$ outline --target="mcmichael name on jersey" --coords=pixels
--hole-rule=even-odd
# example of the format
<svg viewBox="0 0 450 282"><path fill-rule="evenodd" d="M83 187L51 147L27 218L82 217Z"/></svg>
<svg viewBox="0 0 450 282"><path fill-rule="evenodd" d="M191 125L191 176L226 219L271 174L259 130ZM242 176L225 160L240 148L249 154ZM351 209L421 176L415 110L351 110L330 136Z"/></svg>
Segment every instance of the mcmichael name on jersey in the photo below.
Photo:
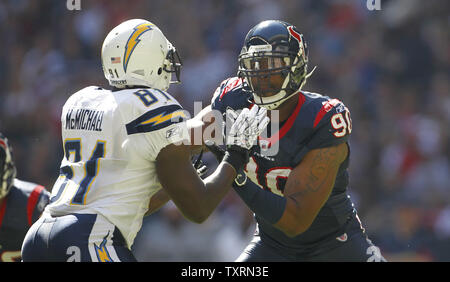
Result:
<svg viewBox="0 0 450 282"><path fill-rule="evenodd" d="M100 111L88 109L80 108L82 109L71 109L67 112L66 117L65 130L85 130L98 131L102 131L102 126L104 111Z"/></svg>

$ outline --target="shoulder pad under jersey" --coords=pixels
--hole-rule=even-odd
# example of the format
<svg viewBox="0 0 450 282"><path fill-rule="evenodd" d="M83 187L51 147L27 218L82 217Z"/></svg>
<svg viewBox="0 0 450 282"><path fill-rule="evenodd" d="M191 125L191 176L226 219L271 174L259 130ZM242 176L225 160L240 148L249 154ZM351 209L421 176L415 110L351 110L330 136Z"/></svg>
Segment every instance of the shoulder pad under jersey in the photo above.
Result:
<svg viewBox="0 0 450 282"><path fill-rule="evenodd" d="M211 101L211 105L212 109L221 111L223 114L229 106L231 109L236 110L242 109L251 105L252 96L251 92L246 89L245 84L241 78L235 77L224 80L216 90Z"/></svg>

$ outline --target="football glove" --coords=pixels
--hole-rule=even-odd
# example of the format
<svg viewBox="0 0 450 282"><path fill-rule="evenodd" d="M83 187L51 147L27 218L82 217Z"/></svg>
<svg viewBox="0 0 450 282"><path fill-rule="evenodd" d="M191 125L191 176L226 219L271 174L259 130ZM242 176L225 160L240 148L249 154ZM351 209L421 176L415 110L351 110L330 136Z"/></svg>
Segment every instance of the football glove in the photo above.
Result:
<svg viewBox="0 0 450 282"><path fill-rule="evenodd" d="M231 129L227 133L225 138L226 142L226 151L210 141L205 143L205 144L217 158L219 162L224 161L233 166L238 175L237 181L245 183L246 176L243 170L249 159L249 152L256 143L258 137L265 129L269 122L269 118L267 116L267 110L254 105L251 110L244 108L239 114L232 109L228 108L226 112L227 116L226 118L232 122Z"/></svg>
<svg viewBox="0 0 450 282"><path fill-rule="evenodd" d="M247 108L245 108L239 113L230 108L227 108L226 113L226 118L232 123L231 128L226 134L226 146L236 145L245 149L249 150L256 144L257 138L265 129L269 122L269 118L267 116L267 110L264 108L260 108L256 105L254 105L251 110Z"/></svg>
<svg viewBox="0 0 450 282"><path fill-rule="evenodd" d="M215 156L219 163L222 161L226 153L224 149L217 145L213 142L209 140L205 140L205 145L210 151ZM247 179L247 175L246 175L244 170L242 169L237 172L237 175L234 181L236 185L241 186L245 184Z"/></svg>

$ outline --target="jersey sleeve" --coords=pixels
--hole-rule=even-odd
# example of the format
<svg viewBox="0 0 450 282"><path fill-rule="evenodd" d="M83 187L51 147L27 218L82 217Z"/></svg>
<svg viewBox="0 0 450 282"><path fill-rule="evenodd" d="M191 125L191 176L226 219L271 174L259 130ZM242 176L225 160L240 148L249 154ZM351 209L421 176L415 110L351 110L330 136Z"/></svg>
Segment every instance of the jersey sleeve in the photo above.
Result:
<svg viewBox="0 0 450 282"><path fill-rule="evenodd" d="M211 101L211 107L213 110L217 110L224 113L228 107L232 108L233 110L237 110L242 109L251 105L251 100L252 96L250 92L245 89L244 83L242 79L237 77L232 77L224 80L216 90Z"/></svg>
<svg viewBox="0 0 450 282"><path fill-rule="evenodd" d="M189 115L185 111L178 103L162 106L147 111L137 118L126 124L126 130L128 135L139 134L142 138L140 143L147 148L147 157L152 161L154 161L161 150L169 144L180 144L190 139L186 122Z"/></svg>
<svg viewBox="0 0 450 282"><path fill-rule="evenodd" d="M39 186L34 190L39 192L39 193L37 197L37 201L34 207L34 208L32 215L32 223L33 223L38 220L45 208L49 203L50 199L50 194L43 186Z"/></svg>
<svg viewBox="0 0 450 282"><path fill-rule="evenodd" d="M297 164L310 150L334 146L343 143L347 142L352 130L352 124L349 110L343 103L336 99L325 102L318 112L314 116L312 124L312 132L305 146L296 154L295 161Z"/></svg>
<svg viewBox="0 0 450 282"><path fill-rule="evenodd" d="M342 103L332 109L324 115L324 118L320 120L314 129L314 133L313 137L309 143L308 142L308 146L312 149L327 147L336 145L347 142L350 134L351 134L351 125L350 114L347 108L342 104Z"/></svg>
<svg viewBox="0 0 450 282"><path fill-rule="evenodd" d="M161 129L150 134L146 134L145 137L150 147L150 157L152 161L156 160L159 153L163 148L170 144L175 144L175 145L189 142L189 138L190 139L186 123L185 121L178 123L169 125Z"/></svg>

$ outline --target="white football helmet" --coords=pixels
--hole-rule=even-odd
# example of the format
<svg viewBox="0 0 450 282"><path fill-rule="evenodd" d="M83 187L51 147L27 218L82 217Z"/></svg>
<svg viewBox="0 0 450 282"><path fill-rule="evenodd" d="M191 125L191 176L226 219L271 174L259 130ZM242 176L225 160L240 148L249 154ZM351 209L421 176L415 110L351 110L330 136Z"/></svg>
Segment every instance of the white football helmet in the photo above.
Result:
<svg viewBox="0 0 450 282"><path fill-rule="evenodd" d="M122 88L126 86L146 86L166 91L171 83L179 83L182 63L178 54L175 48L166 38L159 28L149 21L140 19L133 19L124 22L112 29L104 40L101 53L102 57L102 63L104 74L110 85L115 87ZM176 80L172 82L172 73L176 75Z"/></svg>

